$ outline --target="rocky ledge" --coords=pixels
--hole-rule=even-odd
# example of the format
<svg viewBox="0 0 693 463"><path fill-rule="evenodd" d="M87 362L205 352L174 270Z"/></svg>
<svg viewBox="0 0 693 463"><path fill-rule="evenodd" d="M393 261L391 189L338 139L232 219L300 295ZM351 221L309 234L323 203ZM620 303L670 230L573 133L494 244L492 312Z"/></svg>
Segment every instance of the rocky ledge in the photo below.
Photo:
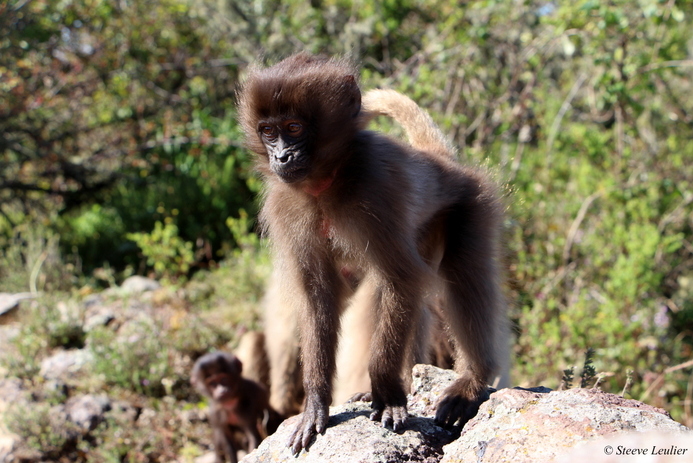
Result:
<svg viewBox="0 0 693 463"><path fill-rule="evenodd" d="M392 463L401 462L449 463L458 462L493 462L534 463L558 461L573 462L641 461L693 463L693 435L688 428L675 421L664 410L595 389L576 389L554 391L541 387L529 389L515 388L496 391L480 408L478 414L461 429L446 430L434 425L435 404L444 389L457 376L453 372L426 365L417 365L413 372L412 392L409 397L410 420L405 431L396 433L369 419L370 409L368 403L359 402L330 408L331 417L325 434L315 438L308 450L295 457L288 451L287 442L301 415L285 421L276 433L264 441L258 449L245 457L242 463L295 462L329 462L333 463L374 462Z"/></svg>

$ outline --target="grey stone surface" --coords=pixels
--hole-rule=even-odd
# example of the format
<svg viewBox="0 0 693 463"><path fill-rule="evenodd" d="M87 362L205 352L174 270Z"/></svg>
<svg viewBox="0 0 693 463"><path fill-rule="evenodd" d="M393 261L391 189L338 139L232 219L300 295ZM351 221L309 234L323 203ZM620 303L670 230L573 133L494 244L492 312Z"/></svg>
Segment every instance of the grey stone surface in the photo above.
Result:
<svg viewBox="0 0 693 463"><path fill-rule="evenodd" d="M593 389L577 389L554 391L541 387L529 389L504 389L496 392L481 406L477 416L468 422L462 430L446 430L434 425L435 407L444 390L456 377L456 373L426 365L416 365L413 371L412 392L409 396L410 419L404 431L396 433L369 419L370 405L362 402L331 407L328 427L324 435L318 435L307 450L294 457L287 447L290 436L300 419L300 415L284 422L277 432L262 443L260 447L243 459L244 463L292 462L329 462L333 463L374 462L445 462L501 462L526 463L551 462L560 457L575 458L567 461L591 461L583 456L570 457L570 451L576 451L578 445L604 438L617 438L629 432L637 432L644 436L654 432L680 439L690 439L689 452L693 452L693 436L687 428L673 420L662 410L643 403Z"/></svg>

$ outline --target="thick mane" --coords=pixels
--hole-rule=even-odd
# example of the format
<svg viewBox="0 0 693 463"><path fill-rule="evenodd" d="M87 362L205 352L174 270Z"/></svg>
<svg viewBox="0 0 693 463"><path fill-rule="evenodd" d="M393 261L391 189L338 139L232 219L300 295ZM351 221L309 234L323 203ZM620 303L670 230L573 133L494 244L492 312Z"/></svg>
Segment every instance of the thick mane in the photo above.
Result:
<svg viewBox="0 0 693 463"><path fill-rule="evenodd" d="M347 59L337 59L301 53L290 57L269 68L253 68L240 90L238 105L240 123L247 135L246 144L253 151L260 154L265 154L265 147L257 137L252 135L257 132L256 121L283 115L291 115L304 118L317 127L318 136L323 133L338 133L337 129L348 130L350 125L356 125L354 119L360 110L361 98L358 82L358 71Z"/></svg>

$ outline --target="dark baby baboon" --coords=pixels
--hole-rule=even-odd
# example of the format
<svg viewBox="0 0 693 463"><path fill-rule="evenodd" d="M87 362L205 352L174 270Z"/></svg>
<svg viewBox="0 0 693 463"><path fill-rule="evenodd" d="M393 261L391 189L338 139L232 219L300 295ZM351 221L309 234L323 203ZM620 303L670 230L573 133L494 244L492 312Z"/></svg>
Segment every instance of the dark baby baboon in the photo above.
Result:
<svg viewBox="0 0 693 463"><path fill-rule="evenodd" d="M499 248L502 208L493 183L479 170L458 165L438 128L414 102L397 92L381 90L367 93L362 101L355 68L345 60L324 58L302 53L290 57L267 69L252 69L239 94L239 114L249 148L258 154L257 165L267 184L260 218L273 244L274 271L271 284L277 301L299 317L305 401L303 416L289 443L294 454L307 447L315 434L324 432L327 424L341 314L353 288L344 271L362 273L356 295L373 310L374 329L370 344L369 371L373 412L371 418L399 431L407 420L407 401L402 378L403 365L416 346L417 327L422 323L429 294L439 293L445 321L454 341L458 379L447 390L437 407L436 422L448 426L471 419L488 395L487 385L505 360L505 302L500 287ZM412 146L364 129L369 119L378 114L390 115L403 126Z"/></svg>
<svg viewBox="0 0 693 463"><path fill-rule="evenodd" d="M268 394L265 388L254 381L241 377L242 364L233 354L222 352L213 352L200 357L196 362L191 373L191 383L198 392L209 399L209 421L213 431L213 443L215 448L216 462L227 461L237 463L237 451L242 448L248 452L256 448L262 440L261 430L267 434L271 434L279 424L280 418L268 405Z"/></svg>

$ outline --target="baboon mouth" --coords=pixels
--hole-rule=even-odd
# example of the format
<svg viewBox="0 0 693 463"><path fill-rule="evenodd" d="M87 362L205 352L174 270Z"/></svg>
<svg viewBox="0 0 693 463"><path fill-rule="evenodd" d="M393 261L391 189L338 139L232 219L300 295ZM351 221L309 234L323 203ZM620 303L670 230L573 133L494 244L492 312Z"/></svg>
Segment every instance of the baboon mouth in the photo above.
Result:
<svg viewBox="0 0 693 463"><path fill-rule="evenodd" d="M305 179L308 173L308 168L299 167L298 168L277 170L276 173L284 183L295 183L304 179Z"/></svg>

